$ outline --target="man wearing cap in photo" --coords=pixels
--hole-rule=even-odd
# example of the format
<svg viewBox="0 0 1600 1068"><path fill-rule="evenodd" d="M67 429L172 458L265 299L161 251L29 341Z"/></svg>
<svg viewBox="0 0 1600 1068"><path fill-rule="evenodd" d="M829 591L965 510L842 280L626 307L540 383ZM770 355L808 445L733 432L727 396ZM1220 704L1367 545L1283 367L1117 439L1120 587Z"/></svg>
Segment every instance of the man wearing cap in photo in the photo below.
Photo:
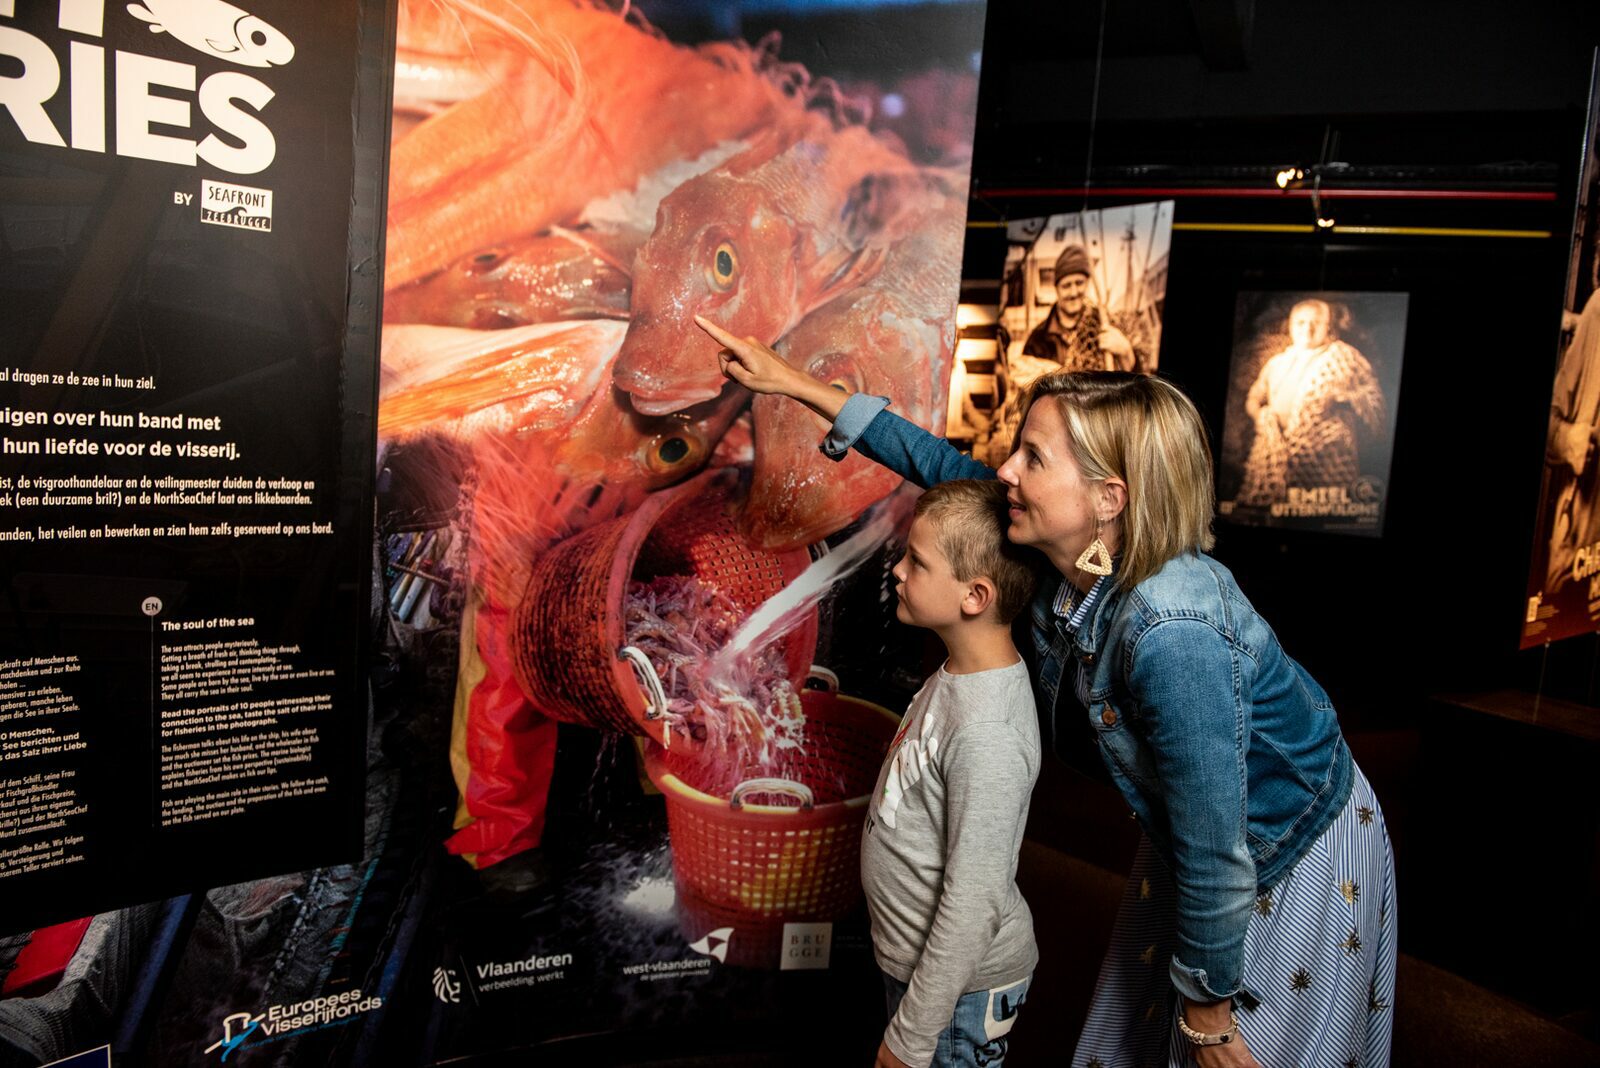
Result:
<svg viewBox="0 0 1600 1068"><path fill-rule="evenodd" d="M1019 429L1022 397L1027 387L1040 375L1060 371L1117 370L1148 370L1149 353L1130 339L1129 334L1114 324L1104 309L1086 299L1092 266L1089 255L1081 244L1067 244L1057 256L1053 277L1056 299L1048 317L1031 331L1020 353L1007 360L1005 397L986 433L980 433L973 455L996 467L1009 456L1012 440Z"/></svg>
<svg viewBox="0 0 1600 1068"><path fill-rule="evenodd" d="M1091 263L1087 251L1079 244L1067 244L1057 257L1054 272L1056 299L1051 312L1030 334L1023 348L1024 355L1053 362L1059 371L1134 370L1138 362L1134 346L1127 335L1111 323L1101 308L1087 300Z"/></svg>

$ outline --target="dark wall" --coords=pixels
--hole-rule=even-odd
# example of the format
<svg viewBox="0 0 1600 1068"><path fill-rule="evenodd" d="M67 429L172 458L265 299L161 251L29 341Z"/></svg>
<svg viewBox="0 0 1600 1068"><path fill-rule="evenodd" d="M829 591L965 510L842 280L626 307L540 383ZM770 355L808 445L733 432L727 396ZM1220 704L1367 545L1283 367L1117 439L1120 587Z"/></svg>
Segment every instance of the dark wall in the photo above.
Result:
<svg viewBox="0 0 1600 1068"><path fill-rule="evenodd" d="M1579 3L1282 5L1141 0L1108 4L1089 186L1085 191L1101 4L989 5L965 272L971 300L992 297L1004 254L1003 220L1171 196L1177 200L1160 371L1190 393L1220 441L1238 292L1245 290L1377 290L1410 294L1387 521L1381 539L1218 526L1217 551L1290 651L1328 686L1356 755L1383 797L1401 876L1401 948L1593 1033L1599 986L1586 968L1600 939L1600 792L1589 769L1600 755L1600 709L1576 709L1562 725L1469 709L1447 696L1509 689L1595 704L1600 639L1589 635L1518 653L1593 49L1600 41L1600 6ZM1114 868L1132 844L1115 797L1058 773L1041 785L1034 830L1051 844ZM1276 195L1271 176L1280 165L1322 165L1332 233L1272 234L1183 230L1185 223L1309 225L1314 212L1307 196ZM1361 235L1352 226L1507 230L1546 236ZM1382 200L1338 196L1356 188L1407 194Z"/></svg>
<svg viewBox="0 0 1600 1068"><path fill-rule="evenodd" d="M1144 0L1108 5L1090 195L1083 192L1100 4L989 5L971 217L980 223L1143 199L1136 192L1102 197L1096 187L1179 189L1161 367L1198 402L1220 439L1236 294L1253 289L1387 290L1411 293L1389 512L1383 539L1281 533L1220 525L1217 555L1231 566L1295 655L1324 677L1359 721L1436 692L1522 684L1573 697L1589 698L1597 642L1580 638L1520 657L1515 651L1541 473L1542 451L1593 47L1600 39L1600 7L1562 1L1527 5L1354 3L1308 11L1281 5L1227 4L1254 13L1234 28L1242 65L1233 70L1208 3ZM1324 211L1343 226L1464 228L1547 232L1546 238L1250 234L1183 231L1183 223L1309 224L1314 210L1305 196L1215 197L1218 188L1277 194L1270 177L1278 165L1346 164L1326 172ZM969 230L964 277L994 280L1004 255L1003 229ZM1352 187L1391 189L1409 199L1339 199ZM1534 200L1449 199L1431 195L1442 188L1460 196L1534 195Z"/></svg>

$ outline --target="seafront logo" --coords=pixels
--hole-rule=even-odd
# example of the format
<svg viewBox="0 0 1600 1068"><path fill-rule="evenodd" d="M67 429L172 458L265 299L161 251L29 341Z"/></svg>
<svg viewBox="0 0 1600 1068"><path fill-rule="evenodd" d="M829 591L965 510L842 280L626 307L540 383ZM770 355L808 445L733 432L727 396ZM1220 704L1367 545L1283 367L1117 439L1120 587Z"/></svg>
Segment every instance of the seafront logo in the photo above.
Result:
<svg viewBox="0 0 1600 1068"><path fill-rule="evenodd" d="M266 232L272 231L272 212L273 192L269 190L203 179L201 185L201 221L205 223Z"/></svg>
<svg viewBox="0 0 1600 1068"><path fill-rule="evenodd" d="M286 65L295 55L293 43L286 35L260 18L220 0L145 0L127 5L127 12L148 23L151 33L167 33L174 39L209 56L246 66L261 68Z"/></svg>

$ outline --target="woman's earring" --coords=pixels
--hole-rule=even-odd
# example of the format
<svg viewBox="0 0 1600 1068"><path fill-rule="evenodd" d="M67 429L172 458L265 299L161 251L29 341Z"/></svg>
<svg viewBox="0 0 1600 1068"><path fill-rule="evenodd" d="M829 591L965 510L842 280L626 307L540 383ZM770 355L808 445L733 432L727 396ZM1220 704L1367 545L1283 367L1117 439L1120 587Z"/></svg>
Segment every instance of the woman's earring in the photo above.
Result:
<svg viewBox="0 0 1600 1068"><path fill-rule="evenodd" d="M1094 539L1077 560L1075 566L1081 571L1098 576L1107 576L1113 572L1113 562L1107 547L1100 536L1105 520L1097 518L1096 535Z"/></svg>

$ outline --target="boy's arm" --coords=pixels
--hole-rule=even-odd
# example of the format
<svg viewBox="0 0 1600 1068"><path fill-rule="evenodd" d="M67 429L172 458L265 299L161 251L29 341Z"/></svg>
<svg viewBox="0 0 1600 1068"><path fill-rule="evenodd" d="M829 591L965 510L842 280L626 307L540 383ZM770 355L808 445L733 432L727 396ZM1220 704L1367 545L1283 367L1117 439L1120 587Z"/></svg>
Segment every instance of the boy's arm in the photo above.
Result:
<svg viewBox="0 0 1600 1068"><path fill-rule="evenodd" d="M871 460L924 487L956 478L994 478L995 472L922 427L882 410L889 405L887 399L864 394L850 394L820 381L787 363L776 351L752 338L739 338L699 315L695 322L725 348L718 354L723 374L756 393L783 395L795 399L835 425L821 446L824 453L835 460L842 458L852 445Z"/></svg>
<svg viewBox="0 0 1600 1068"><path fill-rule="evenodd" d="M1025 822L1033 776L1026 759L1026 742L1014 728L1000 722L971 724L945 739L938 762L944 783L946 819L945 868L940 898L926 943L898 1008L883 1038L890 1051L915 1068L927 1066L934 1057L938 1036L951 1022L958 999L972 989L975 977L1002 924L1002 911L1013 889L1020 828Z"/></svg>

